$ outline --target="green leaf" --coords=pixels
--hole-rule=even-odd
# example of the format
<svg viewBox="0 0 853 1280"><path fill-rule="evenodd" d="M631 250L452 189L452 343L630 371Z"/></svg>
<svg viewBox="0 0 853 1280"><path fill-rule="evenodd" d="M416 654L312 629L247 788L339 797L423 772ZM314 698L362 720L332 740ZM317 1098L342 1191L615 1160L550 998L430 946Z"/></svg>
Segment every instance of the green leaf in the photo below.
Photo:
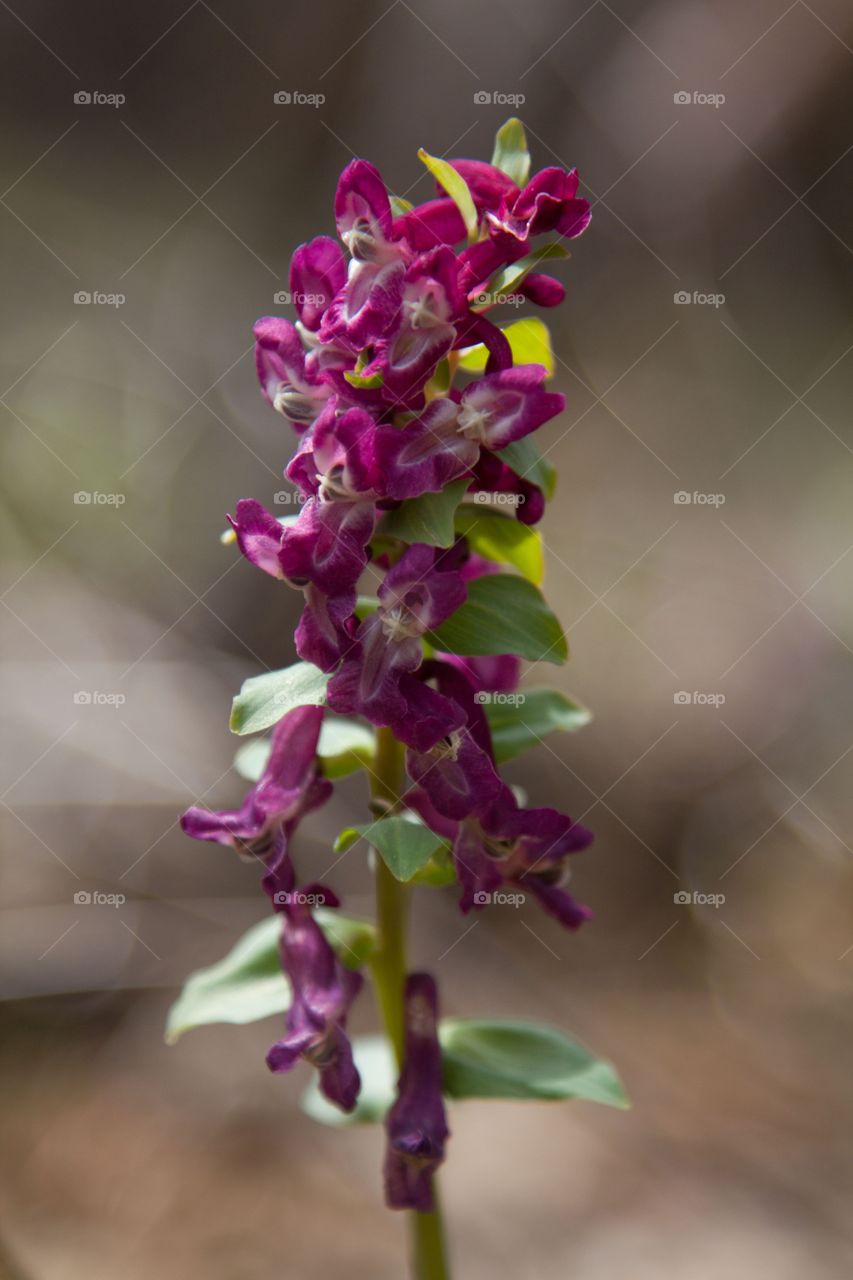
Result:
<svg viewBox="0 0 853 1280"><path fill-rule="evenodd" d="M501 126L496 135L494 149L491 164L503 171L518 187L524 187L528 182L531 158L527 146L526 136L522 122L517 118L512 117Z"/></svg>
<svg viewBox="0 0 853 1280"><path fill-rule="evenodd" d="M523 1021L450 1019L441 1023L440 1032L443 1060L445 1093L454 1098L490 1098L556 1100L577 1098L626 1109L630 1104L615 1069L565 1033L549 1027Z"/></svg>
<svg viewBox="0 0 853 1280"><path fill-rule="evenodd" d="M574 731L589 723L592 717L589 710L555 690L544 688L530 688L515 694L480 695L485 701L485 712L489 723L496 762L500 764L514 758L554 731Z"/></svg>
<svg viewBox="0 0 853 1280"><path fill-rule="evenodd" d="M270 917L250 929L224 958L217 963L194 973L187 979L180 995L169 1011L166 1030L166 1042L173 1045L184 1032L192 1028L213 1023L245 1024L287 1010L291 999L290 987L281 970L278 953L279 919Z"/></svg>
<svg viewBox="0 0 853 1280"><path fill-rule="evenodd" d="M427 635L436 648L455 654L472 656L511 653L535 661L564 662L568 655L567 643L559 623L536 587L526 580L513 575L493 574L475 580L468 584L468 599L451 617Z"/></svg>
<svg viewBox="0 0 853 1280"><path fill-rule="evenodd" d="M439 1037L443 1056L444 1093L448 1098L460 1100L473 1098L547 1101L580 1099L625 1109L631 1106L615 1069L566 1034L552 1028L522 1021L449 1019L439 1023ZM354 1113L343 1114L320 1094L315 1076L301 1100L302 1109L316 1121L335 1127L381 1122L395 1098L398 1073L389 1044L384 1037L366 1036L353 1039L354 1057L363 1085Z"/></svg>
<svg viewBox="0 0 853 1280"><path fill-rule="evenodd" d="M395 815L355 828L378 852L397 880L407 882L423 867L444 843L443 839L421 823L404 816Z"/></svg>
<svg viewBox="0 0 853 1280"><path fill-rule="evenodd" d="M502 331L510 344L514 364L539 363L546 368L548 377L554 376L555 364L549 329L539 317L524 317L504 327ZM485 370L489 354L485 344L478 344L460 351L459 367L467 372L481 373Z"/></svg>
<svg viewBox="0 0 853 1280"><path fill-rule="evenodd" d="M476 242L478 231L478 214L472 197L466 182L461 176L447 161L430 155L422 147L418 152L418 157L456 204L465 224L469 242Z"/></svg>
<svg viewBox="0 0 853 1280"><path fill-rule="evenodd" d="M361 1088L354 1112L344 1114L320 1093L316 1072L302 1096L300 1104L304 1112L317 1122L333 1127L344 1127L355 1124L380 1123L394 1098L398 1073L388 1041L383 1036L360 1036L352 1039L354 1061L361 1078Z"/></svg>
<svg viewBox="0 0 853 1280"><path fill-rule="evenodd" d="M230 727L233 732L242 735L261 731L275 724L289 711L299 706L324 704L326 686L330 677L310 663L300 662L284 669L270 672L247 679L243 684L240 692L233 700Z"/></svg>
<svg viewBox="0 0 853 1280"><path fill-rule="evenodd" d="M553 496L556 483L556 471L552 464L545 459L529 435L514 442L497 452L497 456L503 460L516 474L541 488L548 500Z"/></svg>
<svg viewBox="0 0 853 1280"><path fill-rule="evenodd" d="M398 508L388 513L380 524L379 531L381 535L396 537L410 543L418 542L440 547L449 547L454 541L454 514L468 487L470 480L464 478L448 485L440 493L426 493L418 497L403 501Z"/></svg>
<svg viewBox="0 0 853 1280"><path fill-rule="evenodd" d="M313 910L313 915L342 964L349 969L360 969L377 949L377 933L373 924L342 915L335 909L318 907Z"/></svg>
<svg viewBox="0 0 853 1280"><path fill-rule="evenodd" d="M464 534L472 551L490 560L516 567L530 582L540 585L544 575L544 561L541 535L538 530L504 514L490 510L488 506L477 504L465 504L457 510L455 524L457 532Z"/></svg>
<svg viewBox="0 0 853 1280"><path fill-rule="evenodd" d="M289 1009L291 1001L290 987L281 970L279 952L280 919L273 915L252 927L222 960L189 976L167 1017L166 1042L173 1045L184 1032L198 1026L220 1023L246 1024ZM351 969L360 969L376 948L376 930L372 924L342 916L337 911L318 907L313 914L342 964Z"/></svg>
<svg viewBox="0 0 853 1280"><path fill-rule="evenodd" d="M403 197L399 197L394 195L389 196L393 216L397 218L402 216L413 209L414 205Z"/></svg>
<svg viewBox="0 0 853 1280"><path fill-rule="evenodd" d="M572 255L558 242L552 242L540 247L531 253L513 263L496 274L483 292L495 296L504 296L512 293L514 288L521 283L526 276L544 261L558 259L566 259Z"/></svg>

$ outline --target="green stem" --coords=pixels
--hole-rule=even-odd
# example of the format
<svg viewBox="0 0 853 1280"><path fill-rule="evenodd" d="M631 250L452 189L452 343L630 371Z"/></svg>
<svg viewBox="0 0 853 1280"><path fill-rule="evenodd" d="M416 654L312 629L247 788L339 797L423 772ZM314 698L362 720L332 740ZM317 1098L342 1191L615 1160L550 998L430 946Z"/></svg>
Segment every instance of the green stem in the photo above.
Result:
<svg viewBox="0 0 853 1280"><path fill-rule="evenodd" d="M393 1048L398 1067L402 1069L405 1053L403 996L407 970L406 941L408 886L397 880L377 852L376 857L376 908L378 935L378 947L371 960L373 980L386 1032ZM435 1208L429 1213L410 1212L414 1280L450 1280L438 1192L434 1179ZM371 793L377 817L398 804L405 780L404 749L387 728L379 728L377 732L377 744Z"/></svg>

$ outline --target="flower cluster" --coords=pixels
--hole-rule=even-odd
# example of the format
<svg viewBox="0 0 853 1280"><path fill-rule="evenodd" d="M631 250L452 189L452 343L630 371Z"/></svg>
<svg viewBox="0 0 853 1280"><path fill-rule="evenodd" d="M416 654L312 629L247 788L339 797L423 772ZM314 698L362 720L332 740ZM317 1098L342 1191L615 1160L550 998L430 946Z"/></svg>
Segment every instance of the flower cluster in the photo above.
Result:
<svg viewBox="0 0 853 1280"><path fill-rule="evenodd" d="M504 280L532 303L551 308L565 296L560 282L534 268L553 254L536 252L540 235L574 238L589 224L589 205L577 196L577 174L550 167L521 183L497 166L467 159L445 163L437 196L415 207L393 199L373 165L356 159L341 174L333 206L339 240L320 235L295 251L289 273L297 321L268 316L255 326L257 369L264 397L298 432L297 447L285 472L300 497L298 517L279 520L255 500L240 500L231 521L240 549L252 564L303 592L304 606L295 637L298 656L328 674L326 708L390 731L406 749L407 786L395 807L441 836L458 883L464 912L480 908L503 886L524 887L561 923L574 929L590 914L564 888L567 858L593 839L583 826L551 808L525 808L499 774L481 694L517 687L519 657L485 648L455 655L434 633L465 604L473 584L499 567L475 555L463 534L447 546L405 541L384 527L400 506L460 482L469 495L515 494L510 518L534 525L545 507L542 489L501 453L557 416L564 407L564 396L545 389L545 365L515 361L509 336L488 316ZM356 1105L360 1082L346 1030L347 1014L363 980L338 957L312 910L311 901L337 906L332 891L316 885L298 887L289 845L298 822L331 794L316 751L325 708L297 707L277 722L264 772L236 812L212 813L193 807L182 819L188 835L229 845L262 864L264 887L281 919L281 961L294 992L283 1037L267 1054L272 1071L287 1071L301 1058L316 1066L323 1095L346 1112ZM387 1115L386 1197L393 1207L431 1208L431 1175L442 1159L448 1130L443 1106L435 982L426 974L409 974L405 990L405 1058L396 1101ZM367 566L382 577L375 600L358 603L358 582ZM469 349L482 351L481 375L460 381Z"/></svg>

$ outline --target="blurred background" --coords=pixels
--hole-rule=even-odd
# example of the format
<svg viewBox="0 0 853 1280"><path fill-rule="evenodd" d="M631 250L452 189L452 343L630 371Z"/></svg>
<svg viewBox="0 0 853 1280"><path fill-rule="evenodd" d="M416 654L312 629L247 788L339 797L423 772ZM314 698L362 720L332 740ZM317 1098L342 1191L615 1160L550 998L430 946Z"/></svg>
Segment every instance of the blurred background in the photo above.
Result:
<svg viewBox="0 0 853 1280"><path fill-rule="evenodd" d="M852 1265L850 1024L853 989L853 615L851 611L853 26L846 0L612 0L296 2L146 0L121 6L16 0L0 5L3 476L2 1017L2 1276L20 1280L249 1280L270 1275L397 1280L403 1225L381 1207L379 1132L320 1130L297 1109L306 1074L273 1078L262 1062L278 1024L200 1029L167 1049L162 1023L184 975L219 958L264 911L251 868L182 836L175 820L193 799L222 808L240 799L226 717L243 678L291 662L297 599L258 576L218 535L239 496L271 502L294 439L258 395L250 351L252 321L272 311L295 244L332 228L331 203L338 172L354 154L374 160L392 190L417 201L431 190L415 151L489 157L495 128L511 113L525 119L535 165L577 165L595 217L564 268L568 302L550 315L568 412L541 435L561 479L545 523L548 596L570 631L570 665L529 670L528 683L554 683L595 710L593 724L508 766L534 804L559 804L597 830L597 844L576 863L574 887L597 916L576 938L539 913L504 907L463 923L450 893L419 893L412 956L439 976L446 1013L532 1016L566 1028L618 1064L635 1104L628 1114L587 1105L472 1104L454 1109L445 1192L459 1277L525 1280L847 1276ZM300 834L300 864L322 876L334 835L365 803L358 777ZM352 914L371 913L369 876L360 851L331 875ZM124 895L120 907L75 903L80 891ZM356 1031L376 1025L367 998L356 1011Z"/></svg>

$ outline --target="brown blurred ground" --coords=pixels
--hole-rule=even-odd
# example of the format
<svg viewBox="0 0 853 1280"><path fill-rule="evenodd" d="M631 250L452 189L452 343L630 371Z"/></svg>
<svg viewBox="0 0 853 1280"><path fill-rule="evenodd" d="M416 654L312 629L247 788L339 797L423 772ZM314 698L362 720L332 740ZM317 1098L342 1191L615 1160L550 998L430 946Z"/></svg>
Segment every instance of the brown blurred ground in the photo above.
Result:
<svg viewBox="0 0 853 1280"><path fill-rule="evenodd" d="M456 1109L445 1185L461 1277L529 1277L846 1277L851 1269L849 1024L853 963L851 815L851 211L853 30L845 3L558 3L234 4L89 4L65 10L34 0L2 9L2 241L4 552L3 916L2 1189L9 1276L66 1280L163 1275L166 1280L400 1276L398 1226L379 1205L379 1136L320 1132L295 1107L304 1079L271 1079L261 1061L275 1024L199 1031L171 1050L161 1044L163 1016L184 973L219 957L262 912L251 876L220 853L185 842L173 822L188 800L235 801L227 703L245 675L290 661L293 608L217 542L226 511L244 494L271 502L291 440L258 398L248 350L254 318L272 310L294 244L330 227L335 176L352 153L370 156L397 192L427 196L414 151L489 155L493 130L514 107L474 102L474 93L521 94L536 164L576 163L595 203L595 222L568 265L569 301L553 320L568 415L546 431L561 484L546 523L549 595L571 632L573 662L529 672L532 683L554 682L596 710L593 726L510 767L534 803L560 803L596 828L598 843L578 864L575 885L597 920L574 939L533 913L494 912L466 937L450 896L423 897L413 950L417 963L436 968L448 1013L528 1014L565 1026L618 1063L636 1103L628 1116L587 1106L473 1105ZM358 781L343 785L301 846L305 865L323 873L332 837L363 801ZM354 913L370 911L366 869L347 861L333 875ZM75 907L79 888L127 894L121 910ZM125 294L122 307L74 305L79 289ZM273 104L278 90L325 93L323 107ZM74 104L79 90L126 94L122 107ZM725 893L722 907L677 905L674 893ZM677 291L724 294L721 306L674 303ZM122 494L123 505L74 504L77 491ZM121 706L74 703L80 690L123 695ZM674 502L677 491L724 496L720 505ZM672 99L693 92L726 95L720 107Z"/></svg>

